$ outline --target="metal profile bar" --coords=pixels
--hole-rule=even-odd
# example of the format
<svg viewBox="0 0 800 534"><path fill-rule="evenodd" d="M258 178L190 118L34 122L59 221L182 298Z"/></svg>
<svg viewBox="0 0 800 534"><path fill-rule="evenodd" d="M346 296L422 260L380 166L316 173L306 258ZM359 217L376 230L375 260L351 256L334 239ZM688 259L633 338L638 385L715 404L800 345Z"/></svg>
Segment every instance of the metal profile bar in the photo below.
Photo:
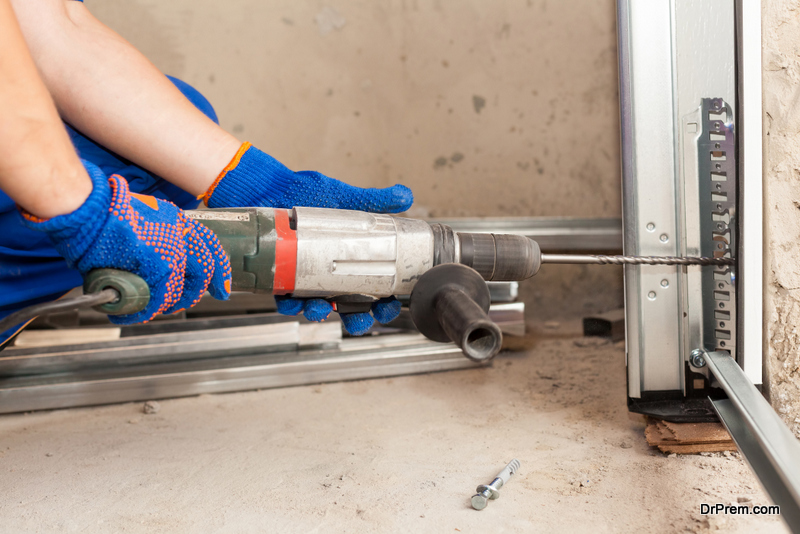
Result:
<svg viewBox="0 0 800 534"><path fill-rule="evenodd" d="M800 533L800 443L730 355L725 352L710 352L703 355L710 370L728 396L727 400L712 400L715 410L769 495L780 508L781 515L793 532Z"/></svg>
<svg viewBox="0 0 800 534"><path fill-rule="evenodd" d="M220 357L234 353L240 355L297 349L301 342L301 328L298 322L257 325L192 332L168 333L145 336L127 337L109 341L61 346L20 348L10 348L0 356L0 377L18 375L69 372L92 367L122 367L161 362ZM341 338L341 331L338 324L325 325L330 331L329 342L338 342Z"/></svg>
<svg viewBox="0 0 800 534"><path fill-rule="evenodd" d="M736 0L737 24L738 85L739 149L739 247L737 253L739 259L738 272L738 315L742 325L737 331L741 337L737 344L737 357L748 377L756 384L763 383L763 300L762 296L763 272L763 204L762 149L763 137L762 114L761 0Z"/></svg>
<svg viewBox="0 0 800 534"><path fill-rule="evenodd" d="M42 377L14 377L0 380L0 413L86 406L247 390L402 375L479 367L483 365L468 360L456 346L428 341L418 334L344 340L340 349L300 352L296 351L210 360L200 360L133 367L115 371L90 371Z"/></svg>
<svg viewBox="0 0 800 534"><path fill-rule="evenodd" d="M298 357L303 354L303 349L320 348L332 348L341 343L342 334L340 322L310 323L287 322L275 314L262 314L257 317L261 324L179 332L168 332L119 338L115 340L37 347L10 348L0 354L0 378L28 375L49 375L59 373L106 369L133 369L137 366L178 361L221 358L233 355L240 356L297 350ZM490 318L507 334L520 336L525 334L524 302L493 304L489 311ZM417 330L405 308L389 328ZM227 320L232 325L247 323L248 316L232 319L221 318L220 322ZM379 347L384 347L389 343L396 345L398 341L390 341L384 336ZM417 342L417 337L393 336L395 340L410 340ZM156 323L153 331L160 332ZM273 319L282 321L273 324Z"/></svg>
<svg viewBox="0 0 800 534"><path fill-rule="evenodd" d="M674 49L673 36L674 4L669 0L640 1L622 0L618 3L619 14L620 82L623 177L624 253L629 255L660 256L681 256L677 216L678 199L676 189L675 125ZM641 398L645 392L679 390L682 386L680 348L679 274L683 268L671 266L625 266L625 297L627 340L628 397Z"/></svg>
<svg viewBox="0 0 800 534"><path fill-rule="evenodd" d="M609 251L618 252L622 250L622 220L615 218L604 218L590 219L551 217L504 217L488 218L459 218L437 219L429 221L448 225L456 231L478 233L500 233L526 236L537 241L543 251Z"/></svg>

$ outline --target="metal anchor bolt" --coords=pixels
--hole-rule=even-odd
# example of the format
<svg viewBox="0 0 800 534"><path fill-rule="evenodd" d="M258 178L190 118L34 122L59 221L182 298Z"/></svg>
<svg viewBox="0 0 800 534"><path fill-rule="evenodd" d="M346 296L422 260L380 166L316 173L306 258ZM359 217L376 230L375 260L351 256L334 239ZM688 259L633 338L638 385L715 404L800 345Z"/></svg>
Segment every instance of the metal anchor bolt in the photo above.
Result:
<svg viewBox="0 0 800 534"><path fill-rule="evenodd" d="M489 499L494 500L499 498L499 491L518 470L520 466L520 462L516 459L513 459L495 478L489 485L479 485L476 490L477 492L471 499L472 507L477 510L482 510L487 506Z"/></svg>
<svg viewBox="0 0 800 534"><path fill-rule="evenodd" d="M690 361L691 365L697 368L703 368L706 364L704 356L705 351L701 349L694 349L690 355Z"/></svg>

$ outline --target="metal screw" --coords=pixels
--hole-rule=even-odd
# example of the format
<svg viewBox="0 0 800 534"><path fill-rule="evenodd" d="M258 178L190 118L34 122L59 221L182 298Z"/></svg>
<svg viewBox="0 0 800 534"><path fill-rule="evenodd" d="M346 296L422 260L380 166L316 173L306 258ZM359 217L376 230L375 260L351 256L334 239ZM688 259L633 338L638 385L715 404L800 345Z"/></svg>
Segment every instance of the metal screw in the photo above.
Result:
<svg viewBox="0 0 800 534"><path fill-rule="evenodd" d="M659 238L661 242L665 243L668 242L669 238L667 234L661 234L660 238Z"/></svg>
<svg viewBox="0 0 800 534"><path fill-rule="evenodd" d="M697 368L701 368L705 366L706 362L704 358L705 351L701 349L694 349L691 353L690 361L691 365Z"/></svg>
<svg viewBox="0 0 800 534"><path fill-rule="evenodd" d="M494 500L499 498L499 490L508 482L512 475L516 473L520 467L520 463L517 459L513 459L495 478L489 485L479 485L476 490L477 492L471 499L472 507L477 510L483 510L487 505L489 500Z"/></svg>

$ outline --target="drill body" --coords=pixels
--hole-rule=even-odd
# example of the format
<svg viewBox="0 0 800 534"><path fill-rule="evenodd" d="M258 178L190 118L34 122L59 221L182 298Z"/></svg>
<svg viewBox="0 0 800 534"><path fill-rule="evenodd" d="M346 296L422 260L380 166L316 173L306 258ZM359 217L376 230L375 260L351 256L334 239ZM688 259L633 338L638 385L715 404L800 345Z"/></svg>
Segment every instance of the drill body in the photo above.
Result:
<svg viewBox="0 0 800 534"><path fill-rule="evenodd" d="M388 215L345 210L297 207L293 209L247 208L189 211L187 215L208 227L216 234L230 258L232 269L232 290L302 297L326 298L341 302L367 301L390 296L410 294L420 277L435 266L444 263L461 263L473 268L486 280L521 280L534 275L540 266L540 250L535 242L523 236L459 233L444 225Z"/></svg>
<svg viewBox="0 0 800 534"><path fill-rule="evenodd" d="M455 232L445 225L386 215L344 210L298 207L293 209L244 208L186 211L186 215L213 230L230 259L233 291L287 295L299 298L325 298L340 313L368 312L375 300L395 295L410 295L409 308L412 320L421 333L435 341L454 341L468 358L482 363L490 359L501 349L502 333L487 315L491 299L485 280L510 281L523 280L536 274L543 258L537 243L523 236ZM89 273L84 282L85 293L96 293L111 288L118 294L118 299L96 307L100 311L114 315L135 313L145 307L149 299L148 285L136 275L113 269L97 269Z"/></svg>

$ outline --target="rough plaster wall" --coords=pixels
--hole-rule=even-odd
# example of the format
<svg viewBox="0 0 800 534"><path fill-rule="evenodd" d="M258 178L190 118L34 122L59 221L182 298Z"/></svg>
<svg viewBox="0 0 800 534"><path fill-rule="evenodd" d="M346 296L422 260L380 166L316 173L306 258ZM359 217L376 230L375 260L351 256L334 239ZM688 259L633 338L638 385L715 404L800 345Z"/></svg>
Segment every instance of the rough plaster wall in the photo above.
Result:
<svg viewBox="0 0 800 534"><path fill-rule="evenodd" d="M358 186L386 186L400 182L412 187L416 198L412 216L490 216L501 215L607 217L620 216L618 93L614 0L590 2L582 0L341 0L330 3L321 1L205 0L86 0L90 10L146 54L161 70L191 83L211 100L225 129L265 150L294 169L315 169ZM561 316L619 307L623 301L620 269L594 269L587 278L584 268L551 269L522 289L525 295L538 295L533 313Z"/></svg>
<svg viewBox="0 0 800 534"><path fill-rule="evenodd" d="M97 0L86 2L91 11L142 50L159 68L196 86L213 102L225 128L269 152L293 168L313 168L359 185L383 186L402 181L414 189L418 205L437 215L556 215L612 217L620 213L615 9L613 1L473 0L296 1L212 0Z"/></svg>
<svg viewBox="0 0 800 534"><path fill-rule="evenodd" d="M769 347L765 373L770 400L796 435L800 437L800 308L800 210L800 67L800 0L763 0L763 86L765 121L764 166L766 186L765 214L767 227L766 305L767 335Z"/></svg>

